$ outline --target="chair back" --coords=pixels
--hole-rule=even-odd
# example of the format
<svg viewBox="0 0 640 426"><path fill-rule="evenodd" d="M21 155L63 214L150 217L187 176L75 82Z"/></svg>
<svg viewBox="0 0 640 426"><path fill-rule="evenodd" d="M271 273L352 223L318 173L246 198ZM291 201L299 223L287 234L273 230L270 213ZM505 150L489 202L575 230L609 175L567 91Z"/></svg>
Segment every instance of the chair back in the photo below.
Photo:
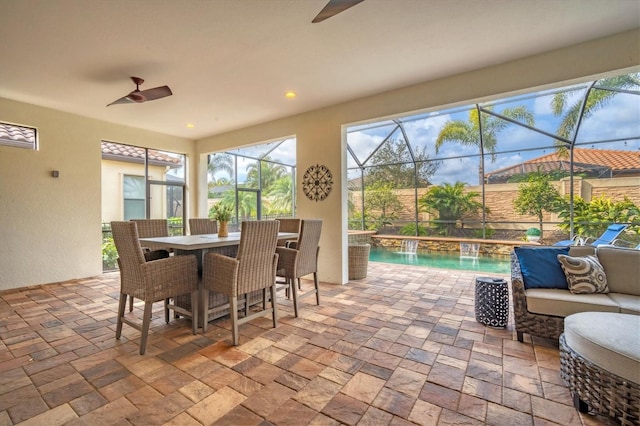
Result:
<svg viewBox="0 0 640 426"><path fill-rule="evenodd" d="M279 232L286 232L299 233L300 229L301 219L297 218L282 218L277 220L280 221Z"/></svg>
<svg viewBox="0 0 640 426"><path fill-rule="evenodd" d="M297 276L301 276L316 272L317 272L317 258L319 250L319 243L322 226L322 220L316 219L302 219L297 246L299 253L297 261Z"/></svg>
<svg viewBox="0 0 640 426"><path fill-rule="evenodd" d="M217 221L207 218L190 218L189 221L190 235L217 234Z"/></svg>
<svg viewBox="0 0 640 426"><path fill-rule="evenodd" d="M120 269L122 292L131 295L135 295L140 298L144 297L143 279L140 265L146 261L138 239L138 235L136 223L131 221L113 221L111 224L111 229L115 246L119 257L118 264Z"/></svg>
<svg viewBox="0 0 640 426"><path fill-rule="evenodd" d="M236 259L239 261L238 280L237 294L242 294L272 286L275 281L276 265L275 255L279 224L277 220L266 220L264 221L244 221L241 225L241 238Z"/></svg>
<svg viewBox="0 0 640 426"><path fill-rule="evenodd" d="M597 247L599 245L610 244L629 226L625 224L613 224L609 225L607 229L599 238L589 244Z"/></svg>
<svg viewBox="0 0 640 426"><path fill-rule="evenodd" d="M301 220L298 218L282 218L278 220L280 224L279 232L285 232L300 233L300 226ZM283 239L278 241L278 246L286 246L287 242L292 241L296 241L291 239Z"/></svg>
<svg viewBox="0 0 640 426"><path fill-rule="evenodd" d="M169 236L168 229L168 223L167 219L133 219L130 221L136 223L137 227L137 231L140 238L166 237Z"/></svg>

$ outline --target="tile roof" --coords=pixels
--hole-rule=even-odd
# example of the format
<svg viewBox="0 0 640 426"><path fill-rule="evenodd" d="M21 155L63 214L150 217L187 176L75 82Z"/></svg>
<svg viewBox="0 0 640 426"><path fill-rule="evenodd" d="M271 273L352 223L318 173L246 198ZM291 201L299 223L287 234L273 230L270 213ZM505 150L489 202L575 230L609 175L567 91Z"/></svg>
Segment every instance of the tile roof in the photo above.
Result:
<svg viewBox="0 0 640 426"><path fill-rule="evenodd" d="M610 170L613 175L637 173L640 173L640 152L617 150L611 150L580 148L574 148L574 171L578 172L597 171L606 171ZM559 152L554 152L532 159L522 163L507 167L484 174L488 178L508 177L512 175L529 173L539 170L546 172L557 170L563 170L570 171L570 166L569 159L561 156Z"/></svg>
<svg viewBox="0 0 640 426"><path fill-rule="evenodd" d="M144 162L145 154L145 149L129 145L105 141L102 141L101 146L103 159L108 159L121 161ZM173 157L165 153L152 149L148 149L149 161L157 165L163 164L164 165L174 166L182 164L180 158Z"/></svg>
<svg viewBox="0 0 640 426"><path fill-rule="evenodd" d="M591 149L582 148L574 148L574 163L591 164L609 167L613 170L635 170L640 169L640 152L617 150ZM568 158L561 158L557 151L528 161L528 163L539 163L551 161L568 161Z"/></svg>
<svg viewBox="0 0 640 426"><path fill-rule="evenodd" d="M36 130L33 128L17 125L13 125L6 123L0 123L0 139L7 142L11 144L22 145L25 143L33 145L36 141Z"/></svg>

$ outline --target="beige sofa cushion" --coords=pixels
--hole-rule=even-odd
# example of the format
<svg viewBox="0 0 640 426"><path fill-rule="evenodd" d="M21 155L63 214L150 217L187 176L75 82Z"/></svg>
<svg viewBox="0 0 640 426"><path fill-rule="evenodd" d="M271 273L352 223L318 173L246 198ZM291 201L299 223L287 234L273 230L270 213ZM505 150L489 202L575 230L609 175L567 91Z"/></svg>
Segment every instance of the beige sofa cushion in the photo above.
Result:
<svg viewBox="0 0 640 426"><path fill-rule="evenodd" d="M609 293L609 297L615 302L619 305L621 314L622 313L640 315L640 296L631 295L619 293Z"/></svg>
<svg viewBox="0 0 640 426"><path fill-rule="evenodd" d="M640 250L629 249L609 247L599 247L597 250L597 256L605 271L610 292L628 294L640 296Z"/></svg>
<svg viewBox="0 0 640 426"><path fill-rule="evenodd" d="M569 255L572 256L581 256L592 255L596 253L596 251L595 247L591 246L570 246Z"/></svg>
<svg viewBox="0 0 640 426"><path fill-rule="evenodd" d="M640 316L635 315L615 314L604 312L584 312L565 317L564 326L565 340L568 346L581 356L599 367L620 377L640 385Z"/></svg>
<svg viewBox="0 0 640 426"><path fill-rule="evenodd" d="M606 294L572 294L568 290L560 289L546 289L534 288L525 290L527 301L527 310L532 313L564 317L579 312L594 311L619 312L618 304Z"/></svg>

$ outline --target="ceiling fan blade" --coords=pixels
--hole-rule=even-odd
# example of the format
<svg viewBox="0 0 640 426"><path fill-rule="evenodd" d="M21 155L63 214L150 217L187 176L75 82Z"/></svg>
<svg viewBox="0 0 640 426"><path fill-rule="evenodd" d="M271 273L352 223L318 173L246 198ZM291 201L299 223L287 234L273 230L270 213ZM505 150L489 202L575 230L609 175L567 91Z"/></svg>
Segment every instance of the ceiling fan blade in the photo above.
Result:
<svg viewBox="0 0 640 426"><path fill-rule="evenodd" d="M121 98L120 98L113 102L107 105L107 107L112 105L117 104L134 103L135 101L129 98L129 95L126 96Z"/></svg>
<svg viewBox="0 0 640 426"><path fill-rule="evenodd" d="M110 106L115 104L138 103L142 103L144 102L158 99L172 95L171 89L167 86L158 87L141 91L137 89L131 92L126 96L119 99L107 105ZM141 83L136 82L137 86Z"/></svg>
<svg viewBox="0 0 640 426"><path fill-rule="evenodd" d="M137 95L138 95L144 98L144 100L136 102L141 102L154 100L158 99L172 95L172 91L169 87L165 85L165 86L158 87L138 92Z"/></svg>
<svg viewBox="0 0 640 426"><path fill-rule="evenodd" d="M329 1L316 17L312 21L312 23L318 23L323 21L365 0L329 0Z"/></svg>

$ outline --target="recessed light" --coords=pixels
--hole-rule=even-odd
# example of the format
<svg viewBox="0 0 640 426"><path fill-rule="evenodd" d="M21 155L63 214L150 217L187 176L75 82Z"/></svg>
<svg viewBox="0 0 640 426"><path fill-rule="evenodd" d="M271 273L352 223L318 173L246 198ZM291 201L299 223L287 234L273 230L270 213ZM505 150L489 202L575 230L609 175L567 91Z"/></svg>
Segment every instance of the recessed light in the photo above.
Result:
<svg viewBox="0 0 640 426"><path fill-rule="evenodd" d="M285 97L291 99L295 98L298 95L294 92L292 91L289 91L285 92Z"/></svg>
<svg viewBox="0 0 640 426"><path fill-rule="evenodd" d="M186 126L188 128L193 128L196 126L192 123L187 123Z"/></svg>

